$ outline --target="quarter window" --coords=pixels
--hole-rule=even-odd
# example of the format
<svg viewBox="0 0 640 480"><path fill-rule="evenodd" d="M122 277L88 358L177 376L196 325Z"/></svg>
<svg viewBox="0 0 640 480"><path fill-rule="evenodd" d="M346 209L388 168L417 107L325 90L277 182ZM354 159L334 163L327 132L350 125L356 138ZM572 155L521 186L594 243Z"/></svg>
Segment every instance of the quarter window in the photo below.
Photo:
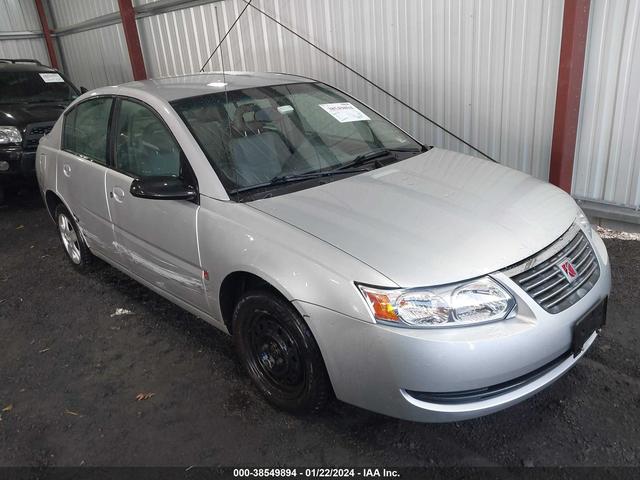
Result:
<svg viewBox="0 0 640 480"><path fill-rule="evenodd" d="M168 129L150 109L136 102L122 100L119 111L116 134L115 157L116 168L137 177L160 176L181 176L182 154L179 146Z"/></svg>
<svg viewBox="0 0 640 480"><path fill-rule="evenodd" d="M66 114L63 133L63 149L79 155L84 156L106 166L107 160L107 135L111 108L113 99L105 97L85 101L79 104L72 110Z"/></svg>

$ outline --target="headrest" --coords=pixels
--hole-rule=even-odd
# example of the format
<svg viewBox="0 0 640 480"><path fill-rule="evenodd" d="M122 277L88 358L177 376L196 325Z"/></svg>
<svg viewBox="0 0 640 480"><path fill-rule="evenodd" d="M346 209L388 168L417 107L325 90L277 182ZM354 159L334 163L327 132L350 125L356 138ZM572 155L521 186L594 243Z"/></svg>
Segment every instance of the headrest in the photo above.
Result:
<svg viewBox="0 0 640 480"><path fill-rule="evenodd" d="M144 141L145 144L159 151L163 151L172 150L174 146L174 143L171 136L167 134L166 130L159 124L153 122L145 128L143 135Z"/></svg>
<svg viewBox="0 0 640 480"><path fill-rule="evenodd" d="M191 110L191 115L200 121L205 122L221 122L227 119L223 115L222 108L215 106L210 106L204 105L201 107L197 107Z"/></svg>
<svg viewBox="0 0 640 480"><path fill-rule="evenodd" d="M284 117L277 109L272 107L268 107L255 111L255 120L261 122L274 122L279 121Z"/></svg>

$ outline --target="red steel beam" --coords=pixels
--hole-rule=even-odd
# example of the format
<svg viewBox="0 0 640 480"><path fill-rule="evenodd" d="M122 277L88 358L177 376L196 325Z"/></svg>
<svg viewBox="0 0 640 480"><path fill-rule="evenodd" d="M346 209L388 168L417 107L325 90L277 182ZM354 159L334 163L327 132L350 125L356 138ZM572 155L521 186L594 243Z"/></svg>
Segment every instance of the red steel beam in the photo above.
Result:
<svg viewBox="0 0 640 480"><path fill-rule="evenodd" d="M51 31L49 27L46 13L43 5L42 0L35 0L35 3L45 41L51 66L56 69L58 69L59 65L52 38Z"/></svg>
<svg viewBox="0 0 640 480"><path fill-rule="evenodd" d="M121 19L127 45L134 79L139 80L147 79L147 75L146 71L135 17L135 13L131 0L118 0Z"/></svg>
<svg viewBox="0 0 640 480"><path fill-rule="evenodd" d="M586 44L589 20L590 0L565 0L560 58L556 100L556 104L550 165L549 181L569 193L571 192L573 172L573 166L576 144Z"/></svg>

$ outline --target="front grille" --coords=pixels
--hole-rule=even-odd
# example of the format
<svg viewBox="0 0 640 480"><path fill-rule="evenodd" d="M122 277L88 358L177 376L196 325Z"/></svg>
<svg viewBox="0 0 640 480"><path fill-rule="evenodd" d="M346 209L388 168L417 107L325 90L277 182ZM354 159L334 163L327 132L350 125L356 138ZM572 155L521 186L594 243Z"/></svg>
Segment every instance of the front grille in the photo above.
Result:
<svg viewBox="0 0 640 480"><path fill-rule="evenodd" d="M39 143L41 137L49 133L53 127L55 122L41 122L27 125L25 130L25 134L23 140L23 149L36 149Z"/></svg>
<svg viewBox="0 0 640 480"><path fill-rule="evenodd" d="M531 259L526 260L504 271L543 308L550 313L558 313L568 308L586 295L598 280L600 273L599 265L592 247L583 232L578 228L572 227L568 233L576 235L572 236L566 234L549 247ZM569 275L565 275L560 265L568 260L573 267L575 275L569 280Z"/></svg>

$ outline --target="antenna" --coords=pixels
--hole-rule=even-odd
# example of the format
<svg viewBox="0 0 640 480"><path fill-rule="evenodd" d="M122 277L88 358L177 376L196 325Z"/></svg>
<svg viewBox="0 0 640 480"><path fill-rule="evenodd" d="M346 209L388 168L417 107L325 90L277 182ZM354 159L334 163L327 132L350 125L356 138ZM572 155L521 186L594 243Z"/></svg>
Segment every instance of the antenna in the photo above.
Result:
<svg viewBox="0 0 640 480"><path fill-rule="evenodd" d="M205 67L213 57L224 41L233 29L237 23L251 4L253 0L250 0L247 2L244 0L246 4L241 12L225 34L220 40L218 44L204 63L201 68L199 72L203 72ZM218 23L217 6L214 7L216 15L216 22ZM218 35L220 35L220 30L218 25Z"/></svg>
<svg viewBox="0 0 640 480"><path fill-rule="evenodd" d="M244 14L248 7L251 7L267 18L274 22L281 27L324 55L328 57L358 77L393 99L420 117L434 125L465 145L486 158L496 163L500 163L489 155L454 133L443 125L439 123L410 105L386 89L376 83L338 58L284 24L272 15L252 4L252 0L242 0L246 5L220 41L200 70L202 72L204 68Z"/></svg>
<svg viewBox="0 0 640 480"><path fill-rule="evenodd" d="M224 53L222 49L220 49L220 57L222 72L223 85L225 96L225 110L226 112L226 107L229 103L229 102L224 61ZM224 40L230 32L233 27L240 18L244 12L243 10L231 27L220 41L218 45L202 68L201 71L203 70L205 66L213 56L215 52L222 44ZM214 8L216 20L216 24L218 33L218 38L220 38L220 32L221 34L218 12L218 7L217 4ZM229 117L228 122L228 126L229 140L230 140L232 135L231 128L231 120ZM234 170L236 174L235 183L237 184L238 179L237 176L237 170ZM246 9L250 3L244 8Z"/></svg>
<svg viewBox="0 0 640 480"><path fill-rule="evenodd" d="M226 79L225 74L224 55L222 50L220 50L220 57L222 72L224 86L225 92L225 96L227 96ZM218 12L218 6L215 6L214 9L215 10L216 24L218 33L218 37L220 37L220 28ZM219 44L216 48L216 50L220 47L227 35L225 35L223 39L219 40ZM201 72L203 71L204 67L208 62L211 58L210 56L209 58L202 67ZM227 34L231 31L229 30ZM214 52L215 54L215 49ZM212 55L213 57L213 52Z"/></svg>
<svg viewBox="0 0 640 480"><path fill-rule="evenodd" d="M252 4L252 0L243 0L246 4L245 10L249 5L255 10L304 42L324 55L328 57L361 79L387 95L420 117L426 120L476 152L480 154L493 162L498 163L494 158L465 140L431 118L410 105L392 93L376 83L338 58L295 31L291 28L281 22L276 18L263 10ZM229 31L234 27L234 23Z"/></svg>

